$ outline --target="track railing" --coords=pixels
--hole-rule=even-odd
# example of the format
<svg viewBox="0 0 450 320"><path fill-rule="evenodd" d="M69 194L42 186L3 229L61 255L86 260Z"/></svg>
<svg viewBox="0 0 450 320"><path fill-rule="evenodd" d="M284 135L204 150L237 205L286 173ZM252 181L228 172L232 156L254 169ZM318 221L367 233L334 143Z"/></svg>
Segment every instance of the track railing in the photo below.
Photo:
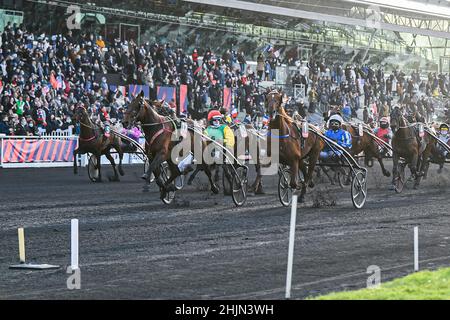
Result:
<svg viewBox="0 0 450 320"><path fill-rule="evenodd" d="M63 167L73 165L73 150L77 147L78 141L78 137L74 136L49 136L45 137L39 136L6 136L2 135L0 138L0 167L5 168L19 168L42 167Z"/></svg>

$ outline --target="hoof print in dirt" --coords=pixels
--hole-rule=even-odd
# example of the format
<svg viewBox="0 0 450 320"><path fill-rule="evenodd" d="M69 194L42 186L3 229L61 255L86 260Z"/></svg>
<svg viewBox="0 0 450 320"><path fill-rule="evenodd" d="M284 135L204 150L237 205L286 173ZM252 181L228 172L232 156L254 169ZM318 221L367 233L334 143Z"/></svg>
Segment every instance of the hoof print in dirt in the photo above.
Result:
<svg viewBox="0 0 450 320"><path fill-rule="evenodd" d="M330 196L330 193L326 190L324 191L318 191L312 194L313 202L312 208L330 207L333 207L337 205L337 201L336 197L332 196Z"/></svg>

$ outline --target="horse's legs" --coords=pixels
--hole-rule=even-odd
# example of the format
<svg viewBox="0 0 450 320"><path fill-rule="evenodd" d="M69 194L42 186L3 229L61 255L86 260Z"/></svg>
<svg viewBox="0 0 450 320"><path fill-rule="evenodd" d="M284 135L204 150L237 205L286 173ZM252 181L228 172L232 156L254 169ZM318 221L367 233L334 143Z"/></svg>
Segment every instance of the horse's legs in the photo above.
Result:
<svg viewBox="0 0 450 320"><path fill-rule="evenodd" d="M214 182L220 182L220 168L219 166L215 166L214 171L215 171L214 178Z"/></svg>
<svg viewBox="0 0 450 320"><path fill-rule="evenodd" d="M155 181L160 188L162 188L162 184L159 179L160 173L160 169L158 168L153 172L155 179ZM144 186L143 188L143 192L149 192L150 188L150 180L146 181Z"/></svg>
<svg viewBox="0 0 450 320"><path fill-rule="evenodd" d="M114 171L114 176L113 178L109 178L109 180L113 182L117 182L120 181L119 176L117 171L116 166L114 159L111 154L109 148L106 152L105 150L105 155L106 157L110 162Z"/></svg>
<svg viewBox="0 0 450 320"><path fill-rule="evenodd" d="M419 161L419 156L417 153L413 153L415 154L409 159L412 160L408 163L410 163L410 169L412 176L413 174L414 179L416 179L418 175L418 171Z"/></svg>
<svg viewBox="0 0 450 320"><path fill-rule="evenodd" d="M257 164L255 164L256 174L256 178L254 183L251 188L252 192L253 190L255 194L265 194L264 189L263 191L262 180L261 169L261 165Z"/></svg>
<svg viewBox="0 0 450 320"><path fill-rule="evenodd" d="M420 160L419 161L419 171L414 187L418 187L420 184L422 177L426 174L424 173L428 170L429 164L429 158L431 154L431 151L429 147L427 147L423 153Z"/></svg>
<svg viewBox="0 0 450 320"><path fill-rule="evenodd" d="M208 177L211 187L211 189L214 194L218 194L220 190L218 186L217 186L213 180L211 171L211 167L210 166L206 164L203 164L201 165L205 173Z"/></svg>
<svg viewBox="0 0 450 320"><path fill-rule="evenodd" d="M193 180L194 180L197 175L201 170L201 167L197 165L195 170L190 176L188 180L187 185L192 185Z"/></svg>
<svg viewBox="0 0 450 320"><path fill-rule="evenodd" d="M423 175L420 170L418 172L416 168L416 175L413 177L415 177L414 182L413 189L416 190L419 186ZM419 159L419 165L421 168L421 162Z"/></svg>
<svg viewBox="0 0 450 320"><path fill-rule="evenodd" d="M320 176L320 168L323 172L328 178L331 184L331 185L335 185L335 177L332 178L329 173L329 168L328 170L326 166L321 166L323 167L319 167L319 172L318 176Z"/></svg>
<svg viewBox="0 0 450 320"><path fill-rule="evenodd" d="M309 164L307 174L305 176L305 184L311 188L313 188L316 186L315 185L313 181L313 177L316 170L316 166L319 159L320 154L320 150L317 151L312 153L309 157Z"/></svg>
<svg viewBox="0 0 450 320"><path fill-rule="evenodd" d="M147 176L146 181L146 183L149 183L150 176L152 172L156 172L154 171L160 168L158 167L164 162L164 158L162 153L157 153L151 162L147 169L147 172L144 174ZM155 176L156 180L156 182L160 188L163 188L164 184L161 179L161 175L159 174Z"/></svg>
<svg viewBox="0 0 450 320"><path fill-rule="evenodd" d="M300 161L299 164L299 169L303 174L305 181L302 183L300 196L298 199L299 203L304 203L308 180L308 174L309 174L305 164L304 161Z"/></svg>
<svg viewBox="0 0 450 320"><path fill-rule="evenodd" d="M159 165L164 161L162 160L158 160L158 163L157 163L152 167L153 162L156 160L156 155L153 159L153 157L150 157L150 154L146 147L146 152L148 157L149 163L149 167L148 165L147 169L141 178L149 183L149 182L151 175L155 170L155 168L159 167ZM158 180L155 175L156 181ZM158 155L160 155L161 156L159 152Z"/></svg>
<svg viewBox="0 0 450 320"><path fill-rule="evenodd" d="M398 173L399 157L397 153L395 152L393 152L393 164L392 185L395 185L395 180L397 177Z"/></svg>
<svg viewBox="0 0 450 320"><path fill-rule="evenodd" d="M378 161L382 170L384 176L389 177L391 176L390 172L387 170L386 169L383 162L383 157L380 155L378 155L377 158Z"/></svg>
<svg viewBox="0 0 450 320"><path fill-rule="evenodd" d="M73 168L75 176L77 174L78 174L77 157L79 150L79 148L73 150Z"/></svg>
<svg viewBox="0 0 450 320"><path fill-rule="evenodd" d="M97 159L97 167L99 174L99 176L97 182L102 182L101 169L101 154L97 154L95 155Z"/></svg>
<svg viewBox="0 0 450 320"><path fill-rule="evenodd" d="M290 184L291 189L296 190L298 189L297 179L298 179L299 164L298 161L294 161L293 165L290 166L291 169L290 172L291 179Z"/></svg>
<svg viewBox="0 0 450 320"><path fill-rule="evenodd" d="M121 176L124 176L124 172L122 166L123 157L124 153L118 142L116 143L115 143L114 147L116 150L119 156L119 160L118 171Z"/></svg>
<svg viewBox="0 0 450 320"><path fill-rule="evenodd" d="M172 161L168 161L170 173L171 173L170 177L165 183L163 188L167 191L176 191L175 185L173 184L172 184L176 178L180 176L180 173L178 167Z"/></svg>

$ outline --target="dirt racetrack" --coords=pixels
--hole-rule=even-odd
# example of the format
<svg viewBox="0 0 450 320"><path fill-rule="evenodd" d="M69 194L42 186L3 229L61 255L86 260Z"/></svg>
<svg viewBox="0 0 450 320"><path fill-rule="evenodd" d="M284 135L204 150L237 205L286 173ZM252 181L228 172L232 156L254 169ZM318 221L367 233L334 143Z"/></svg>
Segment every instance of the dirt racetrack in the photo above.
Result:
<svg viewBox="0 0 450 320"><path fill-rule="evenodd" d="M290 210L280 206L276 193L276 177L265 177L266 196L249 196L245 207L236 209L229 197L211 195L205 188L204 175L178 193L176 203L166 206L161 202L154 186L149 193L143 193L140 177L143 167L125 167L126 175L120 183L93 184L88 179L86 169L82 168L78 176L73 176L71 168L45 169L0 169L0 299L284 299L289 232ZM323 184L308 193L307 203L300 206L298 212L293 275L293 298L298 299L330 292L366 287L366 269L374 264L381 268L382 282L413 272L413 226L419 226L420 246L420 267L431 269L450 265L450 171L446 168L440 176L432 166L429 179L424 182L419 190L406 189L400 196L389 190L390 179L381 177L377 164L369 172L369 196L365 209L355 210L350 202L350 190ZM80 252L81 290L68 290L66 268L70 263L70 221L73 217L80 220ZM8 266L18 262L17 230L20 226L25 228L27 260L31 262L58 264L62 267L52 271L13 271ZM337 201L336 206L313 208L312 198L318 194Z"/></svg>

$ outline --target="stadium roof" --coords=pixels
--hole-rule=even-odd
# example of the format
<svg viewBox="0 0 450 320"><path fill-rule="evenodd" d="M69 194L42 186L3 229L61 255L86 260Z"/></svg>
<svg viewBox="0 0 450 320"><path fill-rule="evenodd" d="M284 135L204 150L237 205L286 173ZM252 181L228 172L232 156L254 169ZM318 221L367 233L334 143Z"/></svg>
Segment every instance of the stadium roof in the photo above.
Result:
<svg viewBox="0 0 450 320"><path fill-rule="evenodd" d="M286 18L319 21L380 29L441 38L450 39L450 2L446 0L425 1L397 0L395 2L391 0L304 0L297 1L291 0L230 0L226 1L218 0L183 0L186 2L227 8L276 15Z"/></svg>

